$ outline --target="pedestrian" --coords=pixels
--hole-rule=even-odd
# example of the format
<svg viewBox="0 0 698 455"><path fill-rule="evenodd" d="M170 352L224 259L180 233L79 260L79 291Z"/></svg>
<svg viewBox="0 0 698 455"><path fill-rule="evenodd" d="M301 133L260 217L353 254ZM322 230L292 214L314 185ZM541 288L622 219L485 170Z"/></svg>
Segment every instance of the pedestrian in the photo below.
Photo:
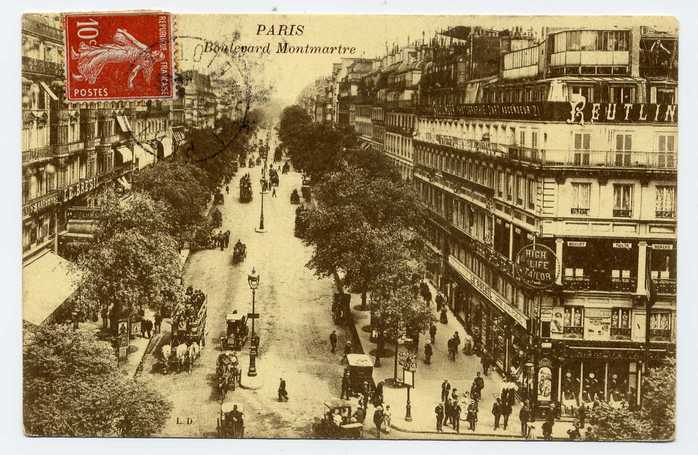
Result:
<svg viewBox="0 0 698 455"><path fill-rule="evenodd" d="M466 419L469 424L469 429L474 432L476 430L476 426L478 410L477 403L473 400L469 405L467 409Z"/></svg>
<svg viewBox="0 0 698 455"><path fill-rule="evenodd" d="M441 401L444 402L446 401L449 395L451 388L451 386L447 379L444 379L441 386Z"/></svg>
<svg viewBox="0 0 698 455"><path fill-rule="evenodd" d="M391 421L392 414L391 412L390 405L386 405L384 410L383 411L383 424L382 426L385 432L386 433L390 433Z"/></svg>
<svg viewBox="0 0 698 455"><path fill-rule="evenodd" d="M363 386L361 402L363 408L366 409L370 398L369 395L370 390L369 389L369 385L367 381L364 381Z"/></svg>
<svg viewBox="0 0 698 455"><path fill-rule="evenodd" d="M512 412L512 405L510 401L508 400L502 400L501 406L502 420L503 418L502 425L504 430L507 430L508 424L509 419Z"/></svg>
<svg viewBox="0 0 698 455"><path fill-rule="evenodd" d="M436 298L435 297L436 308L437 312L441 311L441 310L444 306L445 299L444 298L441 292L438 292Z"/></svg>
<svg viewBox="0 0 698 455"><path fill-rule="evenodd" d="M229 246L230 234L230 230L227 230L225 233L225 247L227 250Z"/></svg>
<svg viewBox="0 0 698 455"><path fill-rule="evenodd" d="M535 425L531 424L530 423L527 427L526 439L529 440L536 440L537 438L537 434Z"/></svg>
<svg viewBox="0 0 698 455"><path fill-rule="evenodd" d="M375 408L373 415L373 420L377 430L377 436L379 440L380 438L382 429L381 428L383 421L383 411L381 406L379 406Z"/></svg>
<svg viewBox="0 0 698 455"><path fill-rule="evenodd" d="M584 403L585 402L582 402L579 407L577 411L577 419L580 423L580 427L584 428L586 421L586 407Z"/></svg>
<svg viewBox="0 0 698 455"><path fill-rule="evenodd" d="M161 330L162 316L161 312L159 310L155 313L154 318L154 333L160 333Z"/></svg>
<svg viewBox="0 0 698 455"><path fill-rule="evenodd" d="M481 377L480 372L476 372L476 376L473 381L471 388L471 394L476 401L480 400L482 395L482 391L484 388L484 379Z"/></svg>
<svg viewBox="0 0 698 455"><path fill-rule="evenodd" d="M444 419L443 424L444 426L449 424L452 420L452 408L451 401L449 397L447 397L444 401Z"/></svg>
<svg viewBox="0 0 698 455"><path fill-rule="evenodd" d="M436 428L437 432L442 432L443 430L444 411L444 407L442 403L440 401L436 406L434 412L435 410L436 422Z"/></svg>
<svg viewBox="0 0 698 455"><path fill-rule="evenodd" d="M280 381L278 389L278 399L280 402L283 401L288 401L288 395L286 387L286 381L282 378L280 378Z"/></svg>
<svg viewBox="0 0 698 455"><path fill-rule="evenodd" d="M593 430L592 426L588 426L585 433L584 438L585 440L590 441L594 441L598 440Z"/></svg>
<svg viewBox="0 0 698 455"><path fill-rule="evenodd" d="M272 189L272 197L277 197L276 191L276 187L274 186Z"/></svg>
<svg viewBox="0 0 698 455"><path fill-rule="evenodd" d="M528 402L524 401L522 406L519 412L519 418L521 429L521 433L522 437L526 438L528 434L528 424L531 415L530 410L528 406Z"/></svg>
<svg viewBox="0 0 698 455"><path fill-rule="evenodd" d="M153 322L149 319L145 319L144 321L146 325L145 324L145 329L147 337L147 338L151 338L152 336L153 326Z"/></svg>
<svg viewBox="0 0 698 455"><path fill-rule="evenodd" d="M447 310L445 306L441 308L440 315L440 321L442 324L446 324L448 323L448 319Z"/></svg>
<svg viewBox="0 0 698 455"><path fill-rule="evenodd" d="M225 190L226 190L226 194L229 194L229 187L230 186L226 185Z"/></svg>
<svg viewBox="0 0 698 455"><path fill-rule="evenodd" d="M430 322L429 333L432 345L433 344L435 343L435 337L437 330L436 326L433 322Z"/></svg>
<svg viewBox="0 0 698 455"><path fill-rule="evenodd" d="M222 232L220 232L217 237L217 240L221 251L225 250L224 249L225 243L224 236Z"/></svg>
<svg viewBox="0 0 698 455"><path fill-rule="evenodd" d="M345 371L342 378L341 389L341 394L340 398L343 399L349 400L351 392L351 386L349 372L350 371L346 370Z"/></svg>
<svg viewBox="0 0 698 455"><path fill-rule="evenodd" d="M374 401L375 405L381 405L383 402L384 398L383 389L384 385L383 381L380 381L376 386L374 394Z"/></svg>
<svg viewBox="0 0 698 455"><path fill-rule="evenodd" d="M337 337L336 332L337 331L333 330L329 337L331 348L331 353L335 353L336 349L337 341Z"/></svg>
<svg viewBox="0 0 698 455"><path fill-rule="evenodd" d="M453 337L450 337L447 342L447 346L448 358L453 361L455 360L454 349L454 341L455 341Z"/></svg>
<svg viewBox="0 0 698 455"><path fill-rule="evenodd" d="M425 363L430 365L431 361L431 358L433 354L433 349L431 343L427 341L424 346Z"/></svg>
<svg viewBox="0 0 698 455"><path fill-rule="evenodd" d="M351 353L352 351L352 345L351 341L347 340L345 344L344 351L345 356Z"/></svg>
<svg viewBox="0 0 698 455"><path fill-rule="evenodd" d="M462 410L460 405L458 401L455 401L452 411L453 415L453 427L456 431L458 434L460 430L460 421Z"/></svg>
<svg viewBox="0 0 698 455"><path fill-rule="evenodd" d="M454 340L454 355L453 353L454 361L459 348L461 342L460 337L457 331L454 334L453 338Z"/></svg>
<svg viewBox="0 0 698 455"><path fill-rule="evenodd" d="M495 402L493 404L492 409L492 413L494 417L494 430L500 429L499 428L500 420L502 413L501 406L501 402L500 398L496 398Z"/></svg>
<svg viewBox="0 0 698 455"><path fill-rule="evenodd" d="M484 375L488 375L489 365L489 360L488 356L484 351L481 356L481 362Z"/></svg>
<svg viewBox="0 0 698 455"><path fill-rule="evenodd" d="M547 412L545 421L542 425L542 432L544 440L552 440L552 436L554 423L554 410L551 409Z"/></svg>

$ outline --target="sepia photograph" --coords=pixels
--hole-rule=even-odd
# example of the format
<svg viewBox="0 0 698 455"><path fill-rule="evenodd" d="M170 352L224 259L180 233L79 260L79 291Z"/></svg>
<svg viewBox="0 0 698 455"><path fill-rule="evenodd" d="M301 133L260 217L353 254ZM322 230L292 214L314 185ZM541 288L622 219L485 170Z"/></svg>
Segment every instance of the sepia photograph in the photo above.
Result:
<svg viewBox="0 0 698 455"><path fill-rule="evenodd" d="M21 19L21 191L22 425L25 437L146 438L583 441L673 441L676 433L678 80L679 22L670 16L584 16L273 14L184 14L159 10L26 14Z"/></svg>

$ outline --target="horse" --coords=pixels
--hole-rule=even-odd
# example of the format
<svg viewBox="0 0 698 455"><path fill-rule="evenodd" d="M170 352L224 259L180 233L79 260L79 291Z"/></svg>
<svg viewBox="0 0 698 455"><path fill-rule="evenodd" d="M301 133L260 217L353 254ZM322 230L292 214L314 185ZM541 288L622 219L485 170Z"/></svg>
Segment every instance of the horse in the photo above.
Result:
<svg viewBox="0 0 698 455"><path fill-rule="evenodd" d="M192 369L195 361L200 357L200 352L201 352L199 344L197 342L193 342L188 348L189 368L190 373Z"/></svg>
<svg viewBox="0 0 698 455"><path fill-rule="evenodd" d="M168 368L172 353L172 349L170 345L166 344L161 348L161 352L163 364L163 371L166 375Z"/></svg>
<svg viewBox="0 0 698 455"><path fill-rule="evenodd" d="M177 346L175 351L176 359L179 371L180 371L186 366L188 359L188 347L186 343L182 343Z"/></svg>

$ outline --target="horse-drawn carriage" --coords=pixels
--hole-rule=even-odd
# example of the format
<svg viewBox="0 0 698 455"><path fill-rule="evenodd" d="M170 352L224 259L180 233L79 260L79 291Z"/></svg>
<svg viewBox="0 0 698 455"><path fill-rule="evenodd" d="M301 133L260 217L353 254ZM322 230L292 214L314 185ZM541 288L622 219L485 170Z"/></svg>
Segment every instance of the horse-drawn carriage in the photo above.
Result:
<svg viewBox="0 0 698 455"><path fill-rule="evenodd" d="M351 414L352 407L350 403L342 400L332 400L323 404L327 409L321 418L317 419L313 424L313 432L315 436L319 438L342 439L361 439L363 431L363 423L356 414Z"/></svg>
<svg viewBox="0 0 698 455"><path fill-rule="evenodd" d="M299 238L303 238L305 231L307 227L307 209L302 205L296 208L296 213L295 223L294 230L294 235Z"/></svg>
<svg viewBox="0 0 698 455"><path fill-rule="evenodd" d="M251 180L249 174L247 174L240 178L239 189L239 198L240 202L250 202L252 199L252 191Z"/></svg>
<svg viewBox="0 0 698 455"><path fill-rule="evenodd" d="M223 401L228 391L234 391L240 383L242 374L242 369L237 357L233 351L225 351L220 353L217 360L216 371L217 387L219 394L220 400Z"/></svg>
<svg viewBox="0 0 698 455"><path fill-rule="evenodd" d="M185 302L174 309L172 317L172 327L170 343L163 346L160 351L162 372L166 374L170 371L182 371L187 369L190 373L205 344L207 332L206 326L207 306L207 296L202 292L189 287L186 292Z"/></svg>
<svg viewBox="0 0 698 455"><path fill-rule="evenodd" d="M352 391L364 391L365 385L367 383L371 392L373 387L373 365L374 363L371 357L365 354L347 354L346 356L347 366L349 373L350 386Z"/></svg>
<svg viewBox="0 0 698 455"><path fill-rule="evenodd" d="M217 432L219 438L244 438L244 417L242 405L227 402L221 404L220 416L217 420Z"/></svg>
<svg viewBox="0 0 698 455"><path fill-rule="evenodd" d="M345 293L334 293L333 298L332 310L333 322L336 324L340 324L348 322L351 314L350 309L350 304L351 294Z"/></svg>
<svg viewBox="0 0 698 455"><path fill-rule="evenodd" d="M302 183L301 189L301 193L303 197L306 201L310 201L311 197L311 189L310 185L311 181L308 177L304 177Z"/></svg>
<svg viewBox="0 0 698 455"><path fill-rule="evenodd" d="M222 349L231 349L237 351L241 350L245 343L246 343L249 332L247 324L247 317L243 314L238 314L236 310L235 312L226 315L226 332L225 336L222 336L220 342Z"/></svg>
<svg viewBox="0 0 698 455"><path fill-rule="evenodd" d="M246 245L239 240L238 241L234 246L233 253L233 263L237 264L244 261L246 257Z"/></svg>
<svg viewBox="0 0 698 455"><path fill-rule="evenodd" d="M290 199L290 203L294 205L296 205L300 204L300 197L298 192L297 189L294 189L291 194Z"/></svg>

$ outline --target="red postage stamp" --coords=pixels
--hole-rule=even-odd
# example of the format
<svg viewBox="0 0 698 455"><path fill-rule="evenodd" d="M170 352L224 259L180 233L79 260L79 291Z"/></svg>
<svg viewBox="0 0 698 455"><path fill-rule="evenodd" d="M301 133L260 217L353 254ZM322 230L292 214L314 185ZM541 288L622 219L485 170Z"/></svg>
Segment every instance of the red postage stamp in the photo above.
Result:
<svg viewBox="0 0 698 455"><path fill-rule="evenodd" d="M68 101L170 98L173 94L173 78L172 19L170 13L158 12L138 12L132 13L65 14L66 73Z"/></svg>

